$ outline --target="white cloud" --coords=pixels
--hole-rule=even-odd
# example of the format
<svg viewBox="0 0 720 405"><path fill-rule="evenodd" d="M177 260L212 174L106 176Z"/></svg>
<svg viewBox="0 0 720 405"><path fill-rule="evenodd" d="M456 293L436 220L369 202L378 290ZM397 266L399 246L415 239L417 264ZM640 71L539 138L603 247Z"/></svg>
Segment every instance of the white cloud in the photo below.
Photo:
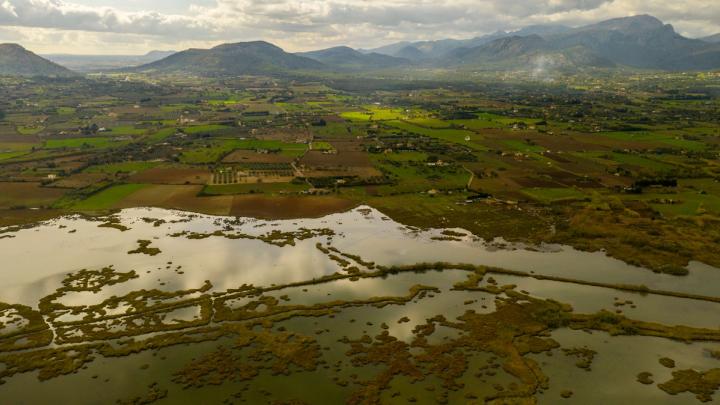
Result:
<svg viewBox="0 0 720 405"><path fill-rule="evenodd" d="M688 0L684 2L670 2L666 0L392 0L221 0L197 6L190 0L184 13L165 13L152 9L150 2L142 3L148 10L129 12L110 7L93 7L62 0L0 0L0 37L1 41L20 36L23 44L41 52L58 51L93 53L143 52L155 48L182 48L186 46L210 46L221 42L265 39L291 50L303 50L343 44L359 47L368 47L404 39L464 38L504 29L515 29L529 24L558 23L574 25L615 17L647 13L673 24L682 33L693 36L708 35L719 29L720 2L708 0ZM14 36L3 34L8 30L16 31Z"/></svg>

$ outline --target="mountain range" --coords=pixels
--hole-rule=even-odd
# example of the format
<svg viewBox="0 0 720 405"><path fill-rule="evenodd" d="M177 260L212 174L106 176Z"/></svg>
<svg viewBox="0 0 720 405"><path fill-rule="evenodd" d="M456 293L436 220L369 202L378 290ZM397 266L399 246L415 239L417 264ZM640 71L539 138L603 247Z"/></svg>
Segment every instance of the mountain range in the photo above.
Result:
<svg viewBox="0 0 720 405"><path fill-rule="evenodd" d="M594 66L598 67L623 66L645 69L670 70L703 70L720 68L720 38L714 36L701 39L690 39L676 33L673 27L649 15L612 19L595 24L574 28L554 25L548 26L533 26L514 32L502 32L462 41L455 40L429 41L411 43L403 42L371 50L373 52L394 56L416 55L413 60L448 66L475 68L485 66L509 65L541 59L571 66Z"/></svg>
<svg viewBox="0 0 720 405"><path fill-rule="evenodd" d="M379 69L391 68L412 65L412 61L399 55L393 56L372 52L363 53L346 46L341 46L322 50L309 52L299 53L297 55L309 58L320 62L329 67L338 68L345 70L356 70Z"/></svg>
<svg viewBox="0 0 720 405"><path fill-rule="evenodd" d="M175 53L153 53L132 59L119 57L124 66L121 70L131 72L158 73L187 73L210 76L255 75L375 71L391 69L404 70L420 69L489 70L628 68L671 71L720 69L720 34L699 39L691 39L678 34L672 26L648 15L618 18L576 28L559 25L535 25L511 32L497 32L489 35L463 40L448 39L433 41L401 42L369 50L357 50L343 46L310 52L290 53L268 42L260 41L225 44L209 49L191 49ZM57 64L41 58L15 45L5 45L0 51L0 74L19 74L62 75L71 73ZM83 57L48 55L51 59L71 66ZM85 56L84 66L90 64Z"/></svg>

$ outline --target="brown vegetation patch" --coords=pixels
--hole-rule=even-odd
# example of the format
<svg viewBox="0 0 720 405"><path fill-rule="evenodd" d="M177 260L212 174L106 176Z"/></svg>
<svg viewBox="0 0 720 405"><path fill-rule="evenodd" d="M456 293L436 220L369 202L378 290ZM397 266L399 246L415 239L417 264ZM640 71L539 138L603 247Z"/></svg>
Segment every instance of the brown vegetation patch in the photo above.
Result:
<svg viewBox="0 0 720 405"><path fill-rule="evenodd" d="M589 251L597 251L603 249L611 256L632 264L649 268L659 272L681 275L688 273L685 268L692 259L716 266L720 266L720 253L707 247L715 245L720 238L720 219L709 216L692 219L667 219L642 216L642 211L616 203L604 209L587 208L580 210L567 209L568 222L559 224L557 234L550 239L554 242L568 244L578 249Z"/></svg>
<svg viewBox="0 0 720 405"><path fill-rule="evenodd" d="M217 215L227 215L230 211L233 197L229 196L197 197L202 188L201 186L159 185L154 185L138 190L115 205L113 208L154 207L196 212Z"/></svg>
<svg viewBox="0 0 720 405"><path fill-rule="evenodd" d="M673 378L666 382L658 385L658 387L669 394L674 395L685 392L689 392L695 394L697 399L702 402L709 402L713 400L713 395L720 387L720 369L716 368L705 372L701 372L691 369L674 371L672 374Z"/></svg>
<svg viewBox="0 0 720 405"><path fill-rule="evenodd" d="M0 209L4 209L16 207L38 207L49 206L64 194L63 190L44 187L39 183L9 182L0 182Z"/></svg>
<svg viewBox="0 0 720 405"><path fill-rule="evenodd" d="M49 185L49 187L65 188L74 189L79 189L84 188L99 182L105 180L107 176L102 173L78 173L68 177L62 178Z"/></svg>
<svg viewBox="0 0 720 405"><path fill-rule="evenodd" d="M302 171L303 176L309 178L338 177L352 177L369 178L382 176L382 173L374 167L344 167L346 168L329 169L325 168L314 170L308 170Z"/></svg>
<svg viewBox="0 0 720 405"><path fill-rule="evenodd" d="M208 183L211 178L211 172L205 169L201 169L180 167L160 167L158 168L153 168L131 176L128 180L130 182L152 184L168 184L172 185L193 184L199 184L203 185Z"/></svg>
<svg viewBox="0 0 720 405"><path fill-rule="evenodd" d="M348 141L344 139L343 140L329 139L322 139L328 142L340 153L347 152L363 152L364 148L362 142L356 141Z"/></svg>
<svg viewBox="0 0 720 405"><path fill-rule="evenodd" d="M226 156L223 160L224 163L272 163L270 164L279 163L290 163L294 160L292 157L276 153L259 153L253 150L235 150L235 151Z"/></svg>
<svg viewBox="0 0 720 405"><path fill-rule="evenodd" d="M338 151L338 153L324 153L320 151L309 151L299 162L307 167L325 167L330 168L351 167L373 166L366 152L356 152L348 151L346 152Z"/></svg>
<svg viewBox="0 0 720 405"><path fill-rule="evenodd" d="M61 210L47 209L34 210L28 209L2 209L0 212L0 226L10 226L30 224L55 218L64 214Z"/></svg>
<svg viewBox="0 0 720 405"><path fill-rule="evenodd" d="M237 216L249 216L258 218L279 219L311 218L320 217L334 213L344 212L358 205L353 201L335 197L325 196L321 197L311 196L304 196L270 197L254 195L248 195L246 196L235 196L230 213L230 215Z"/></svg>
<svg viewBox="0 0 720 405"><path fill-rule="evenodd" d="M254 130L253 135L255 138L263 140L276 140L288 142L308 141L313 137L309 130L302 128L259 128Z"/></svg>
<svg viewBox="0 0 720 405"><path fill-rule="evenodd" d="M526 188L540 187L541 188L553 188L562 187L562 185L550 178L545 177L515 177L513 180L521 186L521 187Z"/></svg>

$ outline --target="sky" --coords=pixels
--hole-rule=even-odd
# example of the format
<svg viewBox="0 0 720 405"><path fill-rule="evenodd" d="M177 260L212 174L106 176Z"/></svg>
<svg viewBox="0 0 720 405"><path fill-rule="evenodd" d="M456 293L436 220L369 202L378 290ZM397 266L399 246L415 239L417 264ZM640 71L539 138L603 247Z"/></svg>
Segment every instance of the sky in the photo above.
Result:
<svg viewBox="0 0 720 405"><path fill-rule="evenodd" d="M720 0L386 0L66 0L0 0L0 42L18 43L37 53L104 54L141 54L153 50L183 50L189 48L206 48L222 43L264 39L292 52L346 45L358 48L370 48L404 40L418 40L452 38L469 38L502 30L508 31L535 24L561 24L577 26L612 18L641 14L649 14L673 25L678 32L689 37L700 37L720 32Z"/></svg>

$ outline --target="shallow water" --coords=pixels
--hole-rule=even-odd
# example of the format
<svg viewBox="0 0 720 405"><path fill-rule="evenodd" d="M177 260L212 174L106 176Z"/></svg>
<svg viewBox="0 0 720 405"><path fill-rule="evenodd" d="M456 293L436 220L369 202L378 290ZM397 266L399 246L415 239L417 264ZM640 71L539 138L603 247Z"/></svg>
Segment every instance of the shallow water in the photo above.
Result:
<svg viewBox="0 0 720 405"><path fill-rule="evenodd" d="M263 292L262 297L280 304L333 310L329 313L293 315L273 322L274 331L286 330L312 337L322 348L325 364L345 361L341 371L322 368L313 372L297 370L289 375L275 376L263 369L253 379L184 390L174 379L178 369L191 360L229 343L230 339L161 348L124 357L100 358L79 371L40 382L35 372L16 373L0 386L0 394L11 403L51 403L55 398L84 404L143 395L152 381L168 392L159 402L178 403L221 402L236 393L249 403L269 400L265 389L281 400L301 397L312 404L332 397L334 403L346 400L356 386L335 384L333 378L376 374L382 367L346 363L347 344L337 343L343 337L375 336L384 331L404 342L413 341L415 327L440 314L450 321L471 310L483 315L497 310L494 293L453 289L470 274L462 269L350 279L352 267L361 274L376 270L368 262L382 266L411 265L424 262L468 263L594 282L641 285L654 289L720 297L720 269L692 262L689 276L680 277L658 274L608 257L601 252L586 253L561 245L530 247L497 241L485 242L460 229L464 236L442 241L442 230L419 231L392 221L376 210L364 207L317 219L270 221L217 217L157 209L127 209L110 218L64 217L10 233L11 238L0 239L0 302L40 308L42 299L60 290L68 276L84 269L95 271L110 267L113 277L130 276L117 283L104 279L98 288L63 292L51 301L63 308L42 315L56 333L54 344L60 346L88 341L109 341L126 336L144 339L175 330L191 330L199 326L219 324L216 311L202 309L224 301L233 312L257 300L257 295L233 296L242 285L267 288L283 285L288 287ZM562 346L600 346L592 371L575 380L576 366L555 348L553 356L536 355L550 379L549 388L537 398L543 403L555 403L562 389L573 389L573 399L587 403L610 403L626 397L640 403L678 403L695 400L691 394L671 397L653 385L646 386L634 381L639 371L652 371L659 383L670 378L669 372L650 366L649 358L663 351L677 352L678 368L713 368L703 349L717 344L689 344L648 337L619 337L558 329L551 334ZM569 303L576 313L616 312L641 321L715 329L720 326L718 303L513 276L492 274L499 285L512 284L532 297ZM436 376L414 383L405 376L397 376L383 394L383 402L402 403L410 398L431 403L436 401ZM478 380L470 370L461 378L466 388L451 391L445 399L453 402L490 395L493 384L511 384L514 377L501 371ZM404 304L367 304L381 297L405 297L416 286L435 287ZM438 345L463 335L453 328L440 328L426 339ZM129 315L145 308L159 308L151 320L166 329L141 326L149 318L135 319ZM637 355L638 363L649 370L624 369L620 376L611 367ZM112 333L104 338L92 331L79 329L72 323L97 318L96 328ZM0 341L28 325L22 320L0 327ZM160 249L156 255L128 253L138 248L141 240L150 241L149 247ZM469 355L470 367L486 361L487 355ZM74 392L86 388L97 395L80 400ZM346 275L335 281L307 283L330 275ZM295 387L314 386L324 394L314 395ZM141 299L114 297L128 297L145 290ZM0 321L11 320L9 313L0 313ZM260 304L254 311L269 310L267 304ZM98 226L112 221L114 227Z"/></svg>

